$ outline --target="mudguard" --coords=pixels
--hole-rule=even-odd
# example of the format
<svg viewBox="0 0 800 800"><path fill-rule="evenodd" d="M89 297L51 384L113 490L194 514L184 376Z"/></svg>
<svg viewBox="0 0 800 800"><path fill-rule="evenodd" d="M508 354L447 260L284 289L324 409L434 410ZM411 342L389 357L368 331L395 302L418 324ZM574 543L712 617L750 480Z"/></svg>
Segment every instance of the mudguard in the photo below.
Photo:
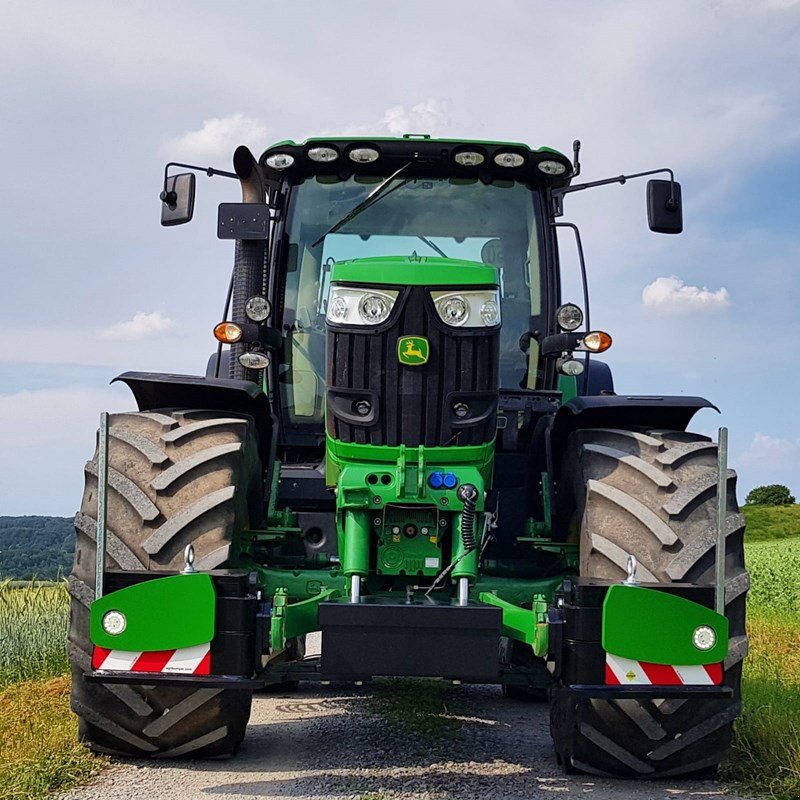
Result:
<svg viewBox="0 0 800 800"><path fill-rule="evenodd" d="M250 381L212 378L186 375L129 371L115 377L111 382L123 382L131 389L140 411L188 408L237 413L250 416L254 419L259 438L259 450L263 464L268 464L272 431L272 417L268 398L256 384Z"/></svg>

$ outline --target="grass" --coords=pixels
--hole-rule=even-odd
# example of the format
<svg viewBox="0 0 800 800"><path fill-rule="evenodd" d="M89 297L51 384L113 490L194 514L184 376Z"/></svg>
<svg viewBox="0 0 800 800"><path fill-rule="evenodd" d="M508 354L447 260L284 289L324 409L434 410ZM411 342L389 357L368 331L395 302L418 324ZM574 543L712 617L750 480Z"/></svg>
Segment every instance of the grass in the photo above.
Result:
<svg viewBox="0 0 800 800"><path fill-rule="evenodd" d="M31 582L24 589L8 580L0 583L0 689L14 682L56 676L67 672L69 667L65 649L65 641L69 610L69 598L64 581L58 584Z"/></svg>
<svg viewBox="0 0 800 800"><path fill-rule="evenodd" d="M746 541L750 543L781 540L794 537L800 537L800 504L783 506L745 505L741 509L747 521L746 535Z"/></svg>
<svg viewBox="0 0 800 800"><path fill-rule="evenodd" d="M800 538L751 544L746 547L747 562L752 578L752 587L748 599L748 629L751 651L744 664L743 681L743 714L736 724L733 751L723 773L724 777L746 791L781 800L797 800L800 796L800 617L796 611L800 606Z"/></svg>
<svg viewBox="0 0 800 800"><path fill-rule="evenodd" d="M57 791L63 791L89 778L102 768L105 760L94 756L78 742L76 718L70 713L69 704L70 681L67 676L43 680L30 680L14 684L0 691L0 800L37 800Z"/></svg>
<svg viewBox="0 0 800 800"><path fill-rule="evenodd" d="M105 761L91 754L77 741L77 719L70 713L68 665L65 649L69 604L65 584L33 583L22 586L7 581L0 583L0 800L38 800L82 782L99 770Z"/></svg>

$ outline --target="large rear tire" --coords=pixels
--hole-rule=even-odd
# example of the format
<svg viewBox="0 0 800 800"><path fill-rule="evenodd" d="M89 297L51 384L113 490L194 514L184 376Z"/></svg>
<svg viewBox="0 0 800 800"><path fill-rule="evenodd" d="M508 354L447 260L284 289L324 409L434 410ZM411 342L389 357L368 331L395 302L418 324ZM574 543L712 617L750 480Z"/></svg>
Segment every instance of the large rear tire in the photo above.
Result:
<svg viewBox="0 0 800 800"><path fill-rule="evenodd" d="M628 554L634 555L638 562L637 578L642 582L712 584L714 580L717 498L717 446L709 438L691 433L659 430L635 431L605 429L579 431L570 436L559 486L559 500L562 526L580 530L580 575L617 580L625 578ZM730 627L730 649L724 665L724 683L734 688L733 698L591 700L581 704L574 730L553 737L571 743L556 755L562 765L590 773L646 777L699 774L714 769L729 753L733 723L740 710L741 663L748 649L745 625L745 600L750 580L744 564L743 536L745 523L735 499L736 475L731 469L728 475L728 501L726 531L726 613ZM551 717L551 731L563 726L566 716L555 691Z"/></svg>
<svg viewBox="0 0 800 800"><path fill-rule="evenodd" d="M190 542L196 551L195 568L206 570L226 567L235 531L260 522L262 477L253 422L249 417L203 410L113 414L109 422L109 461L106 569L172 571L183 567L183 550ZM72 670L72 708L79 718L79 736L91 748L99 752L136 757L220 757L234 754L244 736L251 706L250 691L87 683L82 676L90 670L92 647L89 637L89 607L94 598L97 483L97 452L86 466L83 501L76 517L76 555L68 586L72 599L68 649Z"/></svg>

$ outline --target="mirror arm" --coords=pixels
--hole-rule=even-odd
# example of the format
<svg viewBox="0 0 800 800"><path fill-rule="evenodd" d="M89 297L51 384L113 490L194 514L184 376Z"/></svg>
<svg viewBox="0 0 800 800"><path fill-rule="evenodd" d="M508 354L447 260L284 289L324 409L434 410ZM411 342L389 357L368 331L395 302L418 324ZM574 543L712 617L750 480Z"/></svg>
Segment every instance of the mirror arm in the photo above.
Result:
<svg viewBox="0 0 800 800"><path fill-rule="evenodd" d="M169 176L168 172L170 167L178 167L199 172L205 172L208 177L219 176L236 179L238 176L234 173L229 172L210 167L203 167L175 162L169 162L165 165L164 172L164 180L163 189L160 194L160 198L166 205L174 205L177 199L176 193L167 190L167 183Z"/></svg>
<svg viewBox="0 0 800 800"><path fill-rule="evenodd" d="M617 183L624 184L629 180L664 173L668 173L670 180L670 196L667 206L669 210L674 210L678 207L675 198L675 185L674 174L672 170L668 168L662 168L633 174L619 176L555 189L552 190L552 196L560 204L562 197L567 194L585 189Z"/></svg>

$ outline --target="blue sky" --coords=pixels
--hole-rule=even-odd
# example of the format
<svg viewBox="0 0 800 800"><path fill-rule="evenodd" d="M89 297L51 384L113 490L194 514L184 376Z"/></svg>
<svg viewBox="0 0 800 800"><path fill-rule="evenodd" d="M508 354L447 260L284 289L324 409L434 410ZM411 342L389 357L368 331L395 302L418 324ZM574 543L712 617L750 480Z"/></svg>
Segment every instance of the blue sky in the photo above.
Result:
<svg viewBox="0 0 800 800"><path fill-rule="evenodd" d="M646 230L644 181L567 197L566 219L580 224L589 267L593 322L615 335L610 361L619 392L706 395L724 413L700 412L695 428L710 434L722 423L731 428L731 463L740 473L742 493L760 483L781 481L800 493L799 358L800 242L796 233L800 206L800 2L789 0L638 2L417 2L396 5L349 1L283 3L138 2L126 5L76 0L69 3L6 0L0 35L0 142L4 156L0 222L4 322L0 345L0 514L72 514L80 501L83 462L91 455L98 412L134 407L126 389L107 382L126 368L200 373L213 346L210 330L220 317L232 257L231 246L215 239L216 204L237 198L233 182L199 176L197 213L192 225L170 230L158 226L160 176L166 159L229 167L233 147L244 142L257 151L276 140L328 133L396 134L423 131L446 136L519 140L569 151L573 138L582 139L585 180L670 165L684 186L685 234L659 237ZM572 243L564 238L566 295L578 296Z"/></svg>

